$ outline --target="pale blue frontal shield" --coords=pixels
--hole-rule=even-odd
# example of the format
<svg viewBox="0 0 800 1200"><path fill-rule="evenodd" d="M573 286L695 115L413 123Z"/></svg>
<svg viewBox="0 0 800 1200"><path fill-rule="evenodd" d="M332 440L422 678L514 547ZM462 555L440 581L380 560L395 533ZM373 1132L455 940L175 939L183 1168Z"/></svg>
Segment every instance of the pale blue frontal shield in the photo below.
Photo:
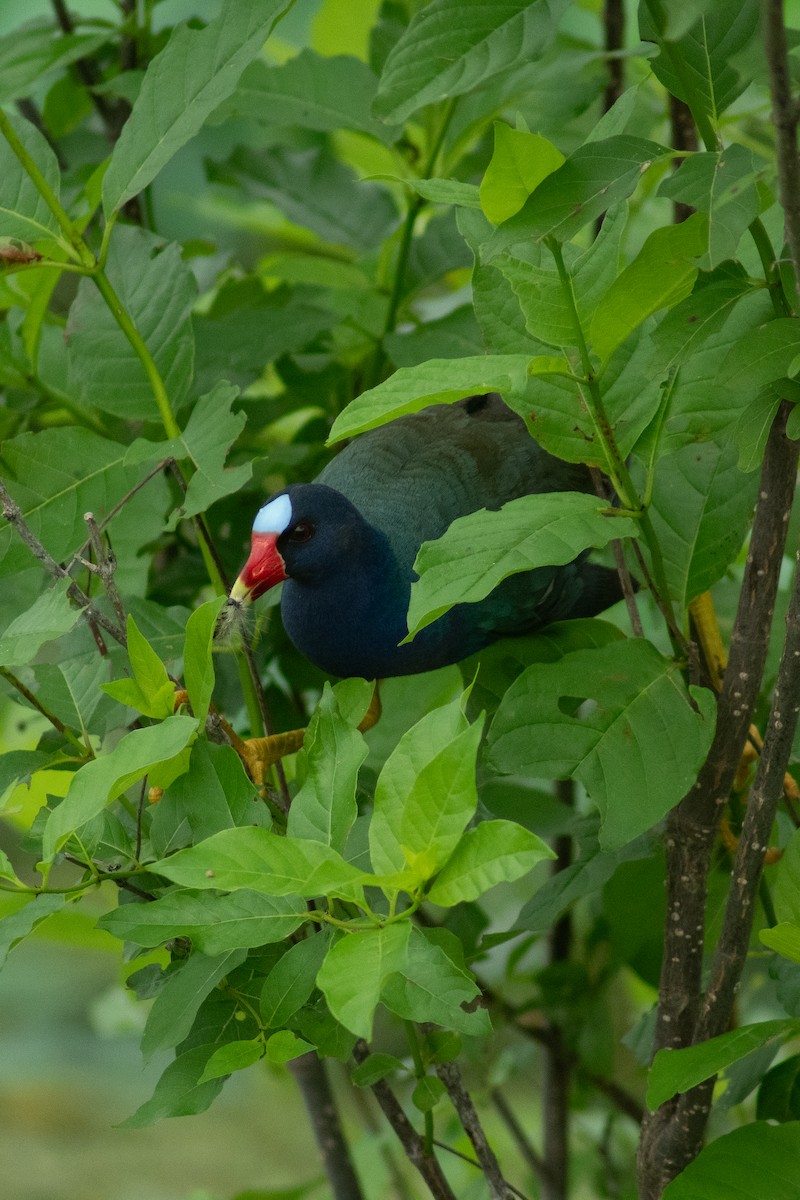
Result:
<svg viewBox="0 0 800 1200"><path fill-rule="evenodd" d="M282 494L271 500L259 510L253 524L253 533L260 534L280 534L286 531L292 521L292 506L288 495Z"/></svg>

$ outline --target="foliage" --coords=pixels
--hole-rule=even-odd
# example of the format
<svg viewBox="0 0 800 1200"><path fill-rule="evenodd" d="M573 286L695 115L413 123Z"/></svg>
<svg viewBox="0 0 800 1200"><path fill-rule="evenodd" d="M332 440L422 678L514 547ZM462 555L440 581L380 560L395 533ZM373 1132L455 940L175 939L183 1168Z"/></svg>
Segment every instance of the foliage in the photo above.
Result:
<svg viewBox="0 0 800 1200"><path fill-rule="evenodd" d="M465 1128L491 1196L507 1195L504 1174L554 1200L567 1194L562 1159L571 1136L576 1195L633 1195L636 1120L647 1105L639 1166L642 1197L759 1196L765 1171L792 1195L798 1142L797 1055L771 1061L799 1033L800 843L789 775L785 810L775 813L800 703L795 649L787 649L771 707L783 638L779 622L767 655L774 601L785 612L791 570L779 571L795 469L800 352L791 207L769 117L779 47L765 50L757 2L644 3L628 15L623 71L596 1L318 0L221 0L171 28L165 4L120 2L112 20L79 1L0 32L0 454L5 526L0 532L0 677L5 705L25 726L0 763L10 854L0 853L0 958L62 906L101 896L100 927L125 944L129 986L149 1007L142 1052L175 1051L151 1098L127 1120L131 1127L208 1108L230 1075L260 1062L297 1065L311 1054L348 1063L354 1087L372 1088L411 1162L406 1195L465 1196L471 1168L432 1151ZM640 593L604 619L568 621L425 679L389 681L379 728L360 732L373 687L360 679L329 683L294 651L276 620L259 621L233 650L213 640L224 595L246 553L252 516L272 489L315 475L339 442L412 411L496 389L550 453L595 469L599 493L529 497L464 518L420 551L409 616L409 638L454 604L479 600L510 574L611 548ZM531 1056L549 1079L543 1158L528 1127L497 1164L466 1090L531 1117ZM236 752L240 737L264 735L266 714L278 730L309 723L303 748L259 785ZM741 668L720 680L698 601L713 586L722 620ZM766 730L752 805L740 757L754 711ZM785 850L774 884L760 873L769 842ZM570 1135L568 1110L604 1114ZM704 994L698 968L704 940L712 986ZM700 914L682 929L681 888ZM397 1118L397 1093L415 1114L412 1129ZM713 1098L715 1140L700 1149ZM340 1168L348 1155L331 1115ZM663 935L665 854L670 909ZM335 1196L349 1192L327 1162Z"/></svg>

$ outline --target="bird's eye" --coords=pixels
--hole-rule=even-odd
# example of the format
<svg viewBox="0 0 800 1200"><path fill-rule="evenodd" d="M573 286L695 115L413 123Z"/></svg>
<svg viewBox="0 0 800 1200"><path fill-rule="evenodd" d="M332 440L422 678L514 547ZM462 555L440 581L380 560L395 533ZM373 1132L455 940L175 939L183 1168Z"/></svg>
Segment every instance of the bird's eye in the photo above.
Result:
<svg viewBox="0 0 800 1200"><path fill-rule="evenodd" d="M313 535L315 531L315 527L312 522L305 520L301 520L288 531L288 539L294 543L300 543L307 542Z"/></svg>

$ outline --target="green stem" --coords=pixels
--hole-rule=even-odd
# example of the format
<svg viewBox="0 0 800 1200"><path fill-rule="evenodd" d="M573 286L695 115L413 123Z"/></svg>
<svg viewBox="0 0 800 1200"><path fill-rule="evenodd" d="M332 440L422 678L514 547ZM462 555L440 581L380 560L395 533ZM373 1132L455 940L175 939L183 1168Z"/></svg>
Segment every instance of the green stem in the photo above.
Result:
<svg viewBox="0 0 800 1200"><path fill-rule="evenodd" d="M411 1020L403 1020L415 1069L415 1077L421 1081L427 1074L420 1049L415 1026ZM424 1114L424 1151L426 1155L430 1155L433 1149L434 1135L434 1125L433 1114L431 1110L427 1110Z"/></svg>
<svg viewBox="0 0 800 1200"><path fill-rule="evenodd" d="M685 99L706 149L713 153L720 148L719 139L712 123L706 112L694 88L693 81L678 47L673 43L662 37L661 31L665 28L666 20L661 0L644 0L658 31L660 45L680 83Z"/></svg>
<svg viewBox="0 0 800 1200"><path fill-rule="evenodd" d="M577 306L572 279L565 265L561 245L552 237L545 240L554 259L564 295L567 302L575 334L575 339L585 376L586 389L584 396L598 437L604 449L611 479L624 508L635 511L650 554L653 579L667 622L668 630L675 654L682 654L679 630L674 620L661 548L649 515L644 507L629 473L627 465L619 450L603 401L601 390L593 367Z"/></svg>
<svg viewBox="0 0 800 1200"><path fill-rule="evenodd" d="M774 251L770 238L760 218L756 218L750 225L748 229L758 252L767 285L775 314L779 317L792 316L792 308L785 294L777 267Z"/></svg>
<svg viewBox="0 0 800 1200"><path fill-rule="evenodd" d="M0 130L20 163L55 218L66 239L66 247L74 258L90 269L94 269L94 258L80 235L75 229L67 213L36 163L17 135L6 113L0 107Z"/></svg>

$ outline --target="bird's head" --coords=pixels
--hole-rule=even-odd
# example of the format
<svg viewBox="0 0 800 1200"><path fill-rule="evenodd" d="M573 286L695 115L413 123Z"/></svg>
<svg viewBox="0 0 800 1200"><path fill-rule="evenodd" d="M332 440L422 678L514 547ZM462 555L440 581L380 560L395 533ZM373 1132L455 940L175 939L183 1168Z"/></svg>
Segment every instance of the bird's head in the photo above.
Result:
<svg viewBox="0 0 800 1200"><path fill-rule="evenodd" d="M339 491L322 484L300 484L288 488L272 497L257 513L251 534L251 552L230 593L231 600L240 603L253 601L280 582L290 579L309 585L327 580L338 571L347 570L357 555L367 526L357 509Z"/></svg>

